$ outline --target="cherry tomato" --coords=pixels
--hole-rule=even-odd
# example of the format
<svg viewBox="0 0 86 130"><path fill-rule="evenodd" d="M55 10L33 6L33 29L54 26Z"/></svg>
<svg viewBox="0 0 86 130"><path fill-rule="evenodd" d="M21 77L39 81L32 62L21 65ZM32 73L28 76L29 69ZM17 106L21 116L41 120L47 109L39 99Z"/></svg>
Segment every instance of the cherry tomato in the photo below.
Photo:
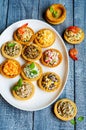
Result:
<svg viewBox="0 0 86 130"><path fill-rule="evenodd" d="M80 29L80 28L76 26L71 26L67 28L69 29L67 30L73 31L71 32L78 33Z"/></svg>
<svg viewBox="0 0 86 130"><path fill-rule="evenodd" d="M69 50L69 56L74 60L78 60L77 56L76 55L78 54L78 50L75 48L73 48Z"/></svg>

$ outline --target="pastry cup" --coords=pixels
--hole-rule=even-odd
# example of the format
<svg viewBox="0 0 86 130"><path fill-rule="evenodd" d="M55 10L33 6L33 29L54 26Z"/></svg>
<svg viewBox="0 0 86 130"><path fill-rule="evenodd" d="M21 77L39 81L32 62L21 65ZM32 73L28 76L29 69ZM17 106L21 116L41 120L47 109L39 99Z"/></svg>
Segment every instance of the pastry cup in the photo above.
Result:
<svg viewBox="0 0 86 130"><path fill-rule="evenodd" d="M63 23L66 18L66 11L65 7L61 4L52 4L46 11L45 15L45 19L50 23L54 25ZM59 16L56 17L55 18L50 10L50 7L52 7L54 11L57 11L57 15Z"/></svg>
<svg viewBox="0 0 86 130"><path fill-rule="evenodd" d="M5 53L5 49L6 43L7 45L9 41L7 42L2 45L1 52L4 57L10 59L16 58L20 56L22 51L22 48L21 44L15 41L10 41L13 42L14 42L19 46L20 50L18 54L13 56L11 56Z"/></svg>
<svg viewBox="0 0 86 130"><path fill-rule="evenodd" d="M47 28L46 28L39 30L35 35L34 42L39 46L42 48L46 48L50 46L54 43L56 37L55 33L51 30ZM45 41L46 38L47 41ZM41 36L41 37L40 38L40 36Z"/></svg>
<svg viewBox="0 0 86 130"><path fill-rule="evenodd" d="M48 50L55 51L60 54L59 55L59 57L58 55L59 61L58 60L57 64L52 65L48 64L44 61L45 56L44 52L45 53L47 50L44 51L40 60L42 64L48 67L52 68L58 66L62 61L62 55L60 51L56 49L51 48Z"/></svg>
<svg viewBox="0 0 86 130"><path fill-rule="evenodd" d="M2 63L0 68L1 68L1 73L4 77L6 77L6 78L14 78L20 74L21 71L21 66L20 66L20 63L17 61L12 59L8 59L6 60ZM17 68L16 72L17 71L15 75L15 71L13 70L14 71L14 73L12 72L11 73L9 71L12 71L11 69L14 69L14 67L12 65L10 69L11 62L12 64L15 64ZM4 71L4 67L7 66L7 64L9 64L9 66L7 68L5 68L5 72ZM6 71L8 74L6 74ZM8 71L8 72L7 71ZM12 74L11 74L12 73Z"/></svg>
<svg viewBox="0 0 86 130"><path fill-rule="evenodd" d="M43 91L48 92L53 92L58 89L61 85L61 80L60 76L53 72L47 72L43 73L37 83L38 83L39 89L40 87ZM43 76L47 75L47 77L50 73L51 75L51 73L55 75L55 76L58 80L58 84L57 85L54 89L50 90L48 88L44 88L42 84L42 82Z"/></svg>
<svg viewBox="0 0 86 130"><path fill-rule="evenodd" d="M22 69L21 74L21 75L25 80L32 81L38 80L42 74L42 68L38 63L34 62L34 63L37 67L39 70L40 71L38 76L33 78L30 78L26 76L24 72L24 68L27 64L31 64L31 62L29 62L23 65L21 71Z"/></svg>
<svg viewBox="0 0 86 130"><path fill-rule="evenodd" d="M13 37L15 41L19 42L20 44L24 44L24 45L28 44L33 41L35 34L34 36L34 32L32 28L28 27L26 28L30 30L29 31L33 34L28 42L26 40L25 42L19 39L17 35L17 33L19 28L13 33Z"/></svg>
<svg viewBox="0 0 86 130"><path fill-rule="evenodd" d="M54 106L54 112L57 118L59 118L59 119L64 121L68 121L72 119L76 116L77 112L77 108L75 103L69 99L65 98L63 99L62 99L56 102ZM57 108L59 104L61 101L66 102L66 101L70 103L73 107L74 108L74 112L73 116L69 117L63 117L60 115L59 114Z"/></svg>
<svg viewBox="0 0 86 130"><path fill-rule="evenodd" d="M32 90L32 93L26 97L24 98L17 95L15 90L12 89L12 93L15 98L19 100L23 101L31 99L34 95L35 91L35 87L34 86L30 81L24 80L22 81L27 83L31 86Z"/></svg>
<svg viewBox="0 0 86 130"><path fill-rule="evenodd" d="M38 45L31 43L33 44L30 44L26 46L25 45L22 51L22 56L26 61L30 61L33 62L40 59L42 55L42 50ZM24 50L28 49L26 48L31 46L31 45L35 47L35 49L36 47L39 52L39 55L35 58L29 58L23 53L27 51ZM31 52L33 53L32 50Z"/></svg>
<svg viewBox="0 0 86 130"><path fill-rule="evenodd" d="M70 41L69 36L68 38L66 34L65 33L64 31L64 38L68 43L73 44L79 44L83 41L85 36L84 31L80 28L82 31L81 38L77 41ZM66 30L65 29L65 31L66 31Z"/></svg>

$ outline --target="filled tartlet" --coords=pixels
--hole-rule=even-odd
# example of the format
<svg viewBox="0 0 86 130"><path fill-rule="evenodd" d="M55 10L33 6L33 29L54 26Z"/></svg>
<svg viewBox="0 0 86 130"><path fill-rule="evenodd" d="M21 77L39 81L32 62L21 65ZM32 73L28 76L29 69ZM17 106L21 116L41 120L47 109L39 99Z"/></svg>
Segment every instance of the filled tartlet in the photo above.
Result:
<svg viewBox="0 0 86 130"><path fill-rule="evenodd" d="M54 25L63 23L66 18L66 8L61 4L53 4L46 10L45 17L45 18L49 23L54 24Z"/></svg>
<svg viewBox="0 0 86 130"><path fill-rule="evenodd" d="M13 78L19 75L21 71L21 67L19 62L15 60L11 59L8 59L4 61L1 65L1 74L6 77L9 78Z"/></svg>
<svg viewBox="0 0 86 130"><path fill-rule="evenodd" d="M32 61L32 62L36 60L39 60L41 57L42 53L42 49L37 45L32 43L33 44L30 44L24 47L22 51L22 57L27 61Z"/></svg>
<svg viewBox="0 0 86 130"><path fill-rule="evenodd" d="M60 51L52 48L51 49L45 50L42 55L41 59L40 59L42 64L49 67L55 67L59 65L62 61L62 55Z"/></svg>
<svg viewBox="0 0 86 130"><path fill-rule="evenodd" d="M47 72L43 74L42 75L38 81L38 86L43 90L47 92L52 92L58 89L61 85L61 80L60 76L53 72Z"/></svg>
<svg viewBox="0 0 86 130"><path fill-rule="evenodd" d="M67 28L64 33L64 39L69 43L73 44L77 44L81 43L84 39L84 31L80 28L76 26L71 26Z"/></svg>
<svg viewBox="0 0 86 130"><path fill-rule="evenodd" d="M17 43L19 42L13 41L9 41L4 44L2 46L1 50L2 54L4 57L9 59L16 58L21 55L22 48L21 44Z"/></svg>
<svg viewBox="0 0 86 130"><path fill-rule="evenodd" d="M25 79L31 81L38 80L40 77L42 73L42 68L38 63L34 62L29 62L25 64L22 66L21 76Z"/></svg>
<svg viewBox="0 0 86 130"><path fill-rule="evenodd" d="M42 48L45 48L50 46L54 43L55 39L55 34L52 30L45 28L47 29L42 29L38 31L35 35L35 37L34 41L36 44Z"/></svg>
<svg viewBox="0 0 86 130"><path fill-rule="evenodd" d="M58 118L64 121L68 121L72 119L76 116L77 112L77 108L75 103L69 99L65 99L67 98L63 99L62 99L56 102L54 108L54 112L57 118Z"/></svg>
<svg viewBox="0 0 86 130"><path fill-rule="evenodd" d="M12 93L15 98L19 100L27 100L33 97L35 90L34 86L30 81L19 79L17 83L12 87Z"/></svg>
<svg viewBox="0 0 86 130"><path fill-rule="evenodd" d="M34 32L32 28L28 27L28 23L27 23L23 25L16 30L13 35L14 40L15 40L22 44L27 44L31 42L32 40L33 42L34 36Z"/></svg>

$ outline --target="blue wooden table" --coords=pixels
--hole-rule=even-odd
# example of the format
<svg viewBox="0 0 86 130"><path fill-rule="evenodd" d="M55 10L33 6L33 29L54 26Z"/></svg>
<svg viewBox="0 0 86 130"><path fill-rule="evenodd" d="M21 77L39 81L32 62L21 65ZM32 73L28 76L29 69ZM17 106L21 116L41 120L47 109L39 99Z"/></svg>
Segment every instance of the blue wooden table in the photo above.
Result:
<svg viewBox="0 0 86 130"><path fill-rule="evenodd" d="M80 116L84 116L84 121L79 123L79 122L75 125L71 125L70 122L64 122L56 118L54 114L53 113L53 108L54 104L42 110L34 112L29 112L20 110L10 105L0 96L0 130L68 130L86 130L86 38L81 44L77 45L71 45L67 43L64 41L68 51L69 51L69 49L74 47L78 49L79 55L78 53L78 58L79 60L75 62L70 57L69 60L69 74L68 78L67 83L63 92L59 98L59 99L64 98L68 98L72 100L76 103L78 108L78 112L76 117L75 119ZM67 17L64 23L63 23L59 25L53 26L59 33L62 37L63 31L64 33L65 28L71 25L76 25L82 28L86 34L86 0L36 0L0 0L0 33L7 27L13 23L20 20L25 19L36 19L40 20L45 21L43 15L48 6L49 6L54 3L59 3L63 4L66 8L67 12Z"/></svg>

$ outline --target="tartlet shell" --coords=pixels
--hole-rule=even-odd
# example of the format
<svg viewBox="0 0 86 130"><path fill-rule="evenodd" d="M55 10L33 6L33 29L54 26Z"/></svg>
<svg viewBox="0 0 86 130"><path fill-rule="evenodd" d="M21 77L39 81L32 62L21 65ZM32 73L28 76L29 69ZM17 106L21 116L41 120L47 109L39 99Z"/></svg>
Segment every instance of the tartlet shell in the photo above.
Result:
<svg viewBox="0 0 86 130"><path fill-rule="evenodd" d="M35 34L34 43L35 43L42 48L46 48L51 46L54 42L56 38L56 36L54 32L50 29L46 28L42 29L41 29ZM53 36L52 41L50 44L42 45L38 42L36 38L39 32L42 33L44 30L48 30L52 32Z"/></svg>
<svg viewBox="0 0 86 130"><path fill-rule="evenodd" d="M52 4L51 7L55 9L54 10L58 12L58 8L59 9L62 11L62 15L58 18L53 17L51 11L50 13L50 9L48 8L45 13L45 18L49 23L54 24L54 25L63 23L66 18L66 11L65 7L61 4Z"/></svg>
<svg viewBox="0 0 86 130"><path fill-rule="evenodd" d="M17 95L15 91L16 90L13 90L11 91L14 97L17 99L22 101L31 99L33 96L35 92L35 88L33 84L29 81L25 80L22 81L26 82L31 85L32 89L33 89L32 94L25 98L22 98Z"/></svg>
<svg viewBox="0 0 86 130"><path fill-rule="evenodd" d="M38 63L34 62L37 67L39 68L40 72L38 76L34 78L30 78L25 75L23 70L24 68L27 64L31 64L31 62L28 62L22 66L21 71L21 76L26 80L31 81L35 81L39 79L42 74L42 68Z"/></svg>
<svg viewBox="0 0 86 130"><path fill-rule="evenodd" d="M38 45L32 43L30 44L26 45L28 46L24 46L23 50L22 48L22 56L26 61L30 61L33 62L40 59L42 55L42 50ZM34 59L28 58L24 55L24 51L26 47L31 45L31 44L35 46L36 48L37 46L37 50L38 49L40 53L39 56Z"/></svg>
<svg viewBox="0 0 86 130"><path fill-rule="evenodd" d="M52 48L48 49L51 50L53 50L57 52L58 54L59 52L59 59L60 59L58 63L54 65L49 65L45 63L43 59L44 59L44 54L47 50L44 51L40 60L42 64L48 67L52 68L58 66L62 61L62 55L60 51Z"/></svg>
<svg viewBox="0 0 86 130"><path fill-rule="evenodd" d="M34 32L32 28L28 27L26 28L30 28L29 29L32 33L33 34L28 42L24 42L19 39L18 38L16 34L18 30L18 29L13 33L13 37L15 41L19 42L20 44L24 44L24 45L28 44L33 41L35 34L34 36Z"/></svg>
<svg viewBox="0 0 86 130"><path fill-rule="evenodd" d="M0 69L0 71L3 76L7 78L14 78L19 75L21 71L21 67L19 62L17 60L11 59L7 59L1 64ZM6 62L10 61L8 60L14 61L18 66L18 74L11 76L13 75L6 75L3 71L3 66L4 66Z"/></svg>
<svg viewBox="0 0 86 130"><path fill-rule="evenodd" d="M59 118L59 119L64 121L68 121L72 119L76 116L77 112L77 107L75 103L69 99L65 98L63 99L62 99L56 102L54 106L54 112L57 118ZM57 110L57 108L58 104L62 101L66 101L70 102L73 107L74 107L74 111L75 111L73 116L68 118L67 118L60 116Z"/></svg>
<svg viewBox="0 0 86 130"><path fill-rule="evenodd" d="M22 47L21 44L15 41L13 41L14 42L20 46L20 51L19 54L16 55L16 56L13 56L12 57L6 54L4 51L4 49L6 45L8 42L4 43L1 48L1 52L3 56L8 59L13 59L13 58L16 58L21 55L21 52L22 52ZM12 42L12 41L11 41Z"/></svg>
<svg viewBox="0 0 86 130"><path fill-rule="evenodd" d="M64 31L64 38L68 43L73 44L79 44L83 41L85 36L84 31L80 28L82 31L82 35L80 40L78 41L70 41L66 35ZM66 30L65 29L65 31L66 31Z"/></svg>
<svg viewBox="0 0 86 130"><path fill-rule="evenodd" d="M49 92L53 92L58 89L61 85L61 80L60 76L53 72L46 72L44 73L43 73L37 83L39 87L40 88L44 91ZM55 89L51 90L45 89L42 85L42 79L44 75L47 75L51 73L54 74L57 78L58 79L59 79L58 85Z"/></svg>

